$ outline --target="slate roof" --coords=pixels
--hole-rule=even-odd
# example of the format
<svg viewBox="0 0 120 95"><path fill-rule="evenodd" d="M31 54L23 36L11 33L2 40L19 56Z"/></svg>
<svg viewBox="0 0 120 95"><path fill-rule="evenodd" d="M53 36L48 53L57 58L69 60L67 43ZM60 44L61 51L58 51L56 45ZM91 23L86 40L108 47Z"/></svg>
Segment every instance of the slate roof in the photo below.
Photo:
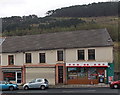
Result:
<svg viewBox="0 0 120 95"><path fill-rule="evenodd" d="M113 42L109 34L106 29L95 29L93 30L85 30L75 31L65 32L51 33L35 35L18 36L8 37L7 36L5 40L2 44L2 51L3 53L22 52L31 51L44 50L61 49L75 48L79 48L96 47L102 47L113 46Z"/></svg>

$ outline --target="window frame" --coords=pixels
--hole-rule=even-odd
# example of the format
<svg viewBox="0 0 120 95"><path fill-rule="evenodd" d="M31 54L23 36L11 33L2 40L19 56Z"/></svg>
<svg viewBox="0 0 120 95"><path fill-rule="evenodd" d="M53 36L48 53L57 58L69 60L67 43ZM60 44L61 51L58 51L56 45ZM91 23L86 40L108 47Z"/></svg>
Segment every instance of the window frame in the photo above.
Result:
<svg viewBox="0 0 120 95"><path fill-rule="evenodd" d="M39 53L39 63L46 63L46 53ZM43 58L43 54L44 54L44 58ZM41 56L42 56L42 57ZM43 59L42 59L43 58ZM44 60L43 60L44 59Z"/></svg>
<svg viewBox="0 0 120 95"><path fill-rule="evenodd" d="M85 60L85 50L84 49L81 49L81 50L77 50L77 60ZM84 51L82 52L83 53L83 56L82 57L80 57L80 52L79 51ZM83 57L83 58L82 58Z"/></svg>
<svg viewBox="0 0 120 95"><path fill-rule="evenodd" d="M57 50L57 61L64 61L64 51L62 50ZM61 52L62 52L62 53L61 54Z"/></svg>
<svg viewBox="0 0 120 95"><path fill-rule="evenodd" d="M15 65L15 56L11 54L7 56L8 58L8 65ZM11 64L10 60L10 56L12 56L13 60L12 58L13 63Z"/></svg>
<svg viewBox="0 0 120 95"><path fill-rule="evenodd" d="M32 53L25 53L25 63L32 63ZM30 54L30 61L27 60L27 54Z"/></svg>
<svg viewBox="0 0 120 95"><path fill-rule="evenodd" d="M96 50L94 49L88 49L88 60L95 60L96 58ZM93 52L90 52L90 50L93 50ZM92 55L93 58L91 58ZM90 54L91 53L93 54Z"/></svg>

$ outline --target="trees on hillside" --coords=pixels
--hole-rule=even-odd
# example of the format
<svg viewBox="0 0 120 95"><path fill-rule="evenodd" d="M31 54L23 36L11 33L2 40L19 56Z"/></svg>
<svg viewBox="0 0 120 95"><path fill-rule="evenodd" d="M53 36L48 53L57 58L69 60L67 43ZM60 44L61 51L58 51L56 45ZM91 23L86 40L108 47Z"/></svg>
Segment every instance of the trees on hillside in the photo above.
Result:
<svg viewBox="0 0 120 95"><path fill-rule="evenodd" d="M57 17L89 17L104 16L114 16L118 15L118 3L120 3L120 2L100 2L102 3L98 2L100 3L94 3L86 5L79 5L67 7L59 9L53 10L46 12L49 14L47 14L48 16Z"/></svg>

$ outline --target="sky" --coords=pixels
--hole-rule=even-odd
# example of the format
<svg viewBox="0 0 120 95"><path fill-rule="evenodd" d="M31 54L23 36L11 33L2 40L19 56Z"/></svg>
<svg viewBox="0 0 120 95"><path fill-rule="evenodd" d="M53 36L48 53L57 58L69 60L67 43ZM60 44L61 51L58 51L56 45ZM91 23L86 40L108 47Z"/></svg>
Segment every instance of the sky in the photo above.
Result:
<svg viewBox="0 0 120 95"><path fill-rule="evenodd" d="M47 11L52 10L59 9L57 8L67 7L75 5L80 5L94 3L94 2L96 3L101 2L114 1L112 0L0 0L0 17L4 17L19 16L26 16L34 14L38 16L39 17L43 17L45 16Z"/></svg>

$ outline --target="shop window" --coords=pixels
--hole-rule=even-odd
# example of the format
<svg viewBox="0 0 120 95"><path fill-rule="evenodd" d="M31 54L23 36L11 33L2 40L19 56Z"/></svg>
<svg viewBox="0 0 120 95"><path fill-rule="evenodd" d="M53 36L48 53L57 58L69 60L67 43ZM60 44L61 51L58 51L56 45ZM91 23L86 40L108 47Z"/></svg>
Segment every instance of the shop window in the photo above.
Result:
<svg viewBox="0 0 120 95"><path fill-rule="evenodd" d="M95 49L89 49L88 52L88 60L95 60Z"/></svg>
<svg viewBox="0 0 120 95"><path fill-rule="evenodd" d="M14 55L8 55L8 65L14 65Z"/></svg>
<svg viewBox="0 0 120 95"><path fill-rule="evenodd" d="M89 68L88 71L88 79L97 79L98 77L98 76L96 68Z"/></svg>
<svg viewBox="0 0 120 95"><path fill-rule="evenodd" d="M87 68L78 68L78 78L87 78Z"/></svg>
<svg viewBox="0 0 120 95"><path fill-rule="evenodd" d="M73 68L68 68L68 79L77 79L77 68L75 67Z"/></svg>
<svg viewBox="0 0 120 95"><path fill-rule="evenodd" d="M63 51L61 50L62 51L57 51L57 61L63 61Z"/></svg>
<svg viewBox="0 0 120 95"><path fill-rule="evenodd" d="M15 81L16 80L16 76L15 72L4 72L3 74L5 82L6 81Z"/></svg>
<svg viewBox="0 0 120 95"><path fill-rule="evenodd" d="M40 63L46 63L45 53L39 53L39 59Z"/></svg>
<svg viewBox="0 0 120 95"><path fill-rule="evenodd" d="M78 60L84 60L84 50L78 50Z"/></svg>
<svg viewBox="0 0 120 95"><path fill-rule="evenodd" d="M68 79L76 79L83 78L87 78L87 68L81 68L76 67L72 68L68 68Z"/></svg>
<svg viewBox="0 0 120 95"><path fill-rule="evenodd" d="M25 56L25 62L28 63L32 63L32 58L31 53L26 53Z"/></svg>

